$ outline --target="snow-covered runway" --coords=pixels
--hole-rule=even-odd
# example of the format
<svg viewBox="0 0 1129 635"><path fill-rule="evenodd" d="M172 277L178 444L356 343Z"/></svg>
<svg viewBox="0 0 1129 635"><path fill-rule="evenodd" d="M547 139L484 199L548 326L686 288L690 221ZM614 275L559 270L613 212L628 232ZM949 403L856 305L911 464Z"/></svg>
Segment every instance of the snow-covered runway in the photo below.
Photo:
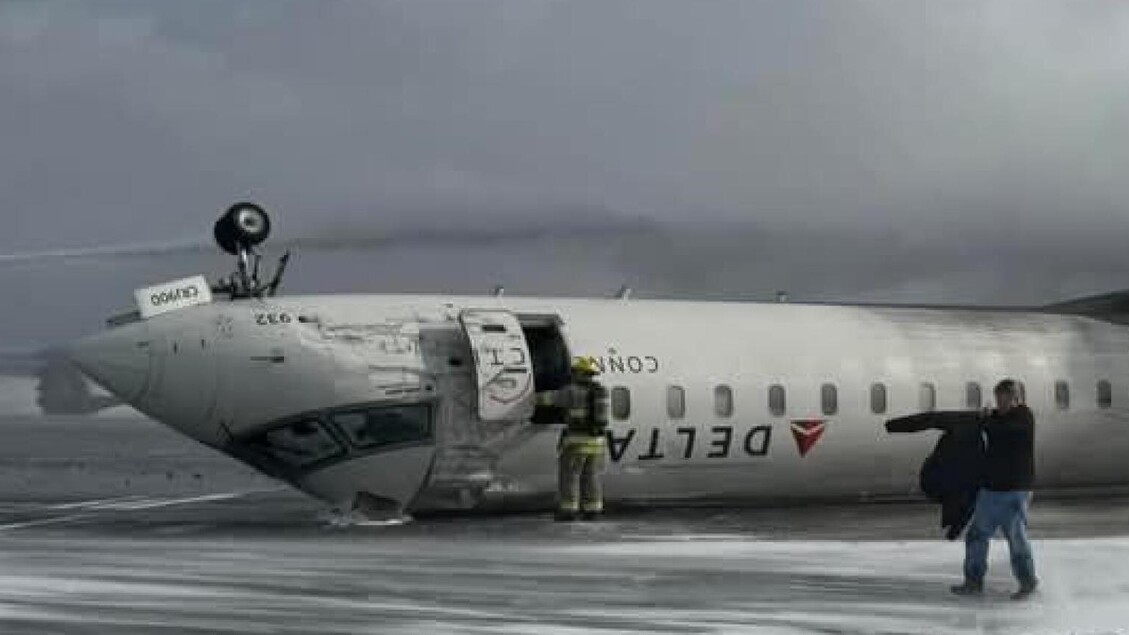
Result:
<svg viewBox="0 0 1129 635"><path fill-rule="evenodd" d="M424 520L397 526L341 526L315 503L253 476L223 459L145 421L53 421L40 423L4 421L10 442L0 452L0 474L32 476L0 482L0 633L960 633L1094 635L1129 633L1129 501L1035 502L1031 522L1044 589L1033 601L1011 603L1005 544L994 545L988 598L973 600L950 597L946 588L958 578L963 545L936 538L936 510L924 505L791 510L709 510L639 513L592 524L561 525L541 516Z"/></svg>

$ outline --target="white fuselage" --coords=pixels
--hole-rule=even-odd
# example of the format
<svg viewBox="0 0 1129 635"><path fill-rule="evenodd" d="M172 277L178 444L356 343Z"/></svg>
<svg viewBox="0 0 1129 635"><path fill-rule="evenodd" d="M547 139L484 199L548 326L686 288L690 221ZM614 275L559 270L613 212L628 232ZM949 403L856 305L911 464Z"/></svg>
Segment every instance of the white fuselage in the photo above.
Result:
<svg viewBox="0 0 1129 635"><path fill-rule="evenodd" d="M502 508L548 504L555 490L555 456L559 427L531 424L526 418L483 420L478 416L489 391L479 367L485 362L459 318L468 308L511 314L525 326L556 325L571 356L594 355L605 370L601 380L613 391L606 492L608 503L880 499L914 494L918 469L936 438L935 434L887 435L882 424L889 418L931 409L952 410L989 405L992 385L1005 376L1021 380L1037 422L1037 477L1040 488L1070 490L1129 484L1129 329L1099 320L1037 312L653 301L359 295L294 297L216 303L184 309L113 329L78 344L75 358L89 375L145 413L201 441L249 462L315 496L340 504L361 497L416 511ZM527 331L533 363L553 353ZM399 430L377 442L367 435L385 425Z"/></svg>

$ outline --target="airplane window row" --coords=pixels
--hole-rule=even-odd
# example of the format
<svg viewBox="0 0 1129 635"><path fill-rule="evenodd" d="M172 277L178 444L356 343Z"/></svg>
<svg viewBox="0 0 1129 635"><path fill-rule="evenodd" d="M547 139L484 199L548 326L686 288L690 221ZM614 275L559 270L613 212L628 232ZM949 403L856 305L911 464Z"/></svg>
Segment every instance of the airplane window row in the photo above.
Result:
<svg viewBox="0 0 1129 635"><path fill-rule="evenodd" d="M732 418L734 411L734 397L732 387L725 385L719 385L714 388L714 414L720 418ZM666 393L667 416L672 419L683 419L686 415L686 392L682 386L669 386ZM611 409L613 418L620 420L629 419L631 411L631 394L627 387L614 387L611 392ZM771 384L767 390L767 404L769 412L774 416L784 416L787 411L787 395L785 387L780 384ZM869 387L869 407L872 414L880 415L888 412L888 393L886 384L875 382ZM839 409L837 385L825 382L820 388L821 413L828 416L837 414ZM934 383L922 382L918 390L918 410L931 411L937 409L937 391ZM985 406L984 393L980 384L976 382L969 382L965 385L964 407L968 409L979 409ZM1054 401L1057 409L1066 410L1070 408L1070 388L1068 382L1059 380L1054 383ZM1109 381L1101 380L1096 383L1096 401L1099 408L1106 409L1112 407L1112 387ZM1026 390L1023 382L1018 382L1021 401L1026 401Z"/></svg>

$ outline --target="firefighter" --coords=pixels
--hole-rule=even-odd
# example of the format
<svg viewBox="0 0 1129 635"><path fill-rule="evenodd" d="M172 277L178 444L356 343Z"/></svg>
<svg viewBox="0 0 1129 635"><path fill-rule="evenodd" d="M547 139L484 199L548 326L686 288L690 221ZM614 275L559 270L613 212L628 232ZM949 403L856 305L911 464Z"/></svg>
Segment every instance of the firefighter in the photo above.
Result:
<svg viewBox="0 0 1129 635"><path fill-rule="evenodd" d="M572 366L570 384L562 390L540 395L539 404L560 404L565 425L558 446L558 507L556 516L558 520L574 520L578 514L585 520L595 519L603 513L603 498L601 476L606 464L606 439L608 396L606 388L595 379L599 371L593 358L583 357L576 360Z"/></svg>

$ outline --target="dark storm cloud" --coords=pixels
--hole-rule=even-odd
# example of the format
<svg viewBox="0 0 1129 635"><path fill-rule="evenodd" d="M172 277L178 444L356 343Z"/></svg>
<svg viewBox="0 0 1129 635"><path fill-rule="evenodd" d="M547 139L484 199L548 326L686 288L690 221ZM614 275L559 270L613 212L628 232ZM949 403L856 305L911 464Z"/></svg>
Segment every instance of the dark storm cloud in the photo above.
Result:
<svg viewBox="0 0 1129 635"><path fill-rule="evenodd" d="M1120 243L1129 234L1127 156L1129 152L1129 8L1109 2L720 2L495 0L409 2L19 2L0 5L0 253L122 242L206 240L214 214L236 198L255 197L277 212L282 234L326 239L445 233L443 246L419 246L414 269L351 278L354 289L471 287L465 262L479 263L483 280L508 276L531 292L596 292L576 282L614 286L626 278L660 296L762 297L783 286L796 296L1033 301L1101 288L1129 271ZM0 273L0 284L28 293L23 271ZM513 266L477 259L484 239ZM609 237L577 237L575 228L610 225Z"/></svg>

